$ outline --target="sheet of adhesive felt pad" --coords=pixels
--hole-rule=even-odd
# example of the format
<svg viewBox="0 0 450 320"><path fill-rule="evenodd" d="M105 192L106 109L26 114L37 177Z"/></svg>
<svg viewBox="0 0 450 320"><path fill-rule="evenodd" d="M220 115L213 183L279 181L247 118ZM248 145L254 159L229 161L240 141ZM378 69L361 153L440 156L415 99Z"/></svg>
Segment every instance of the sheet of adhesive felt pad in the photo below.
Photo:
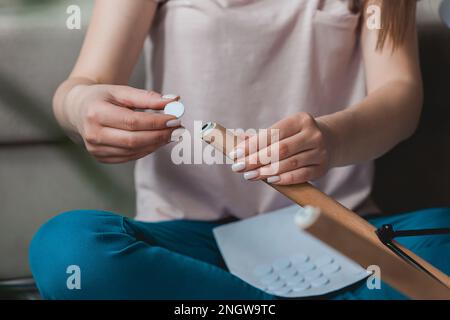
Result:
<svg viewBox="0 0 450 320"><path fill-rule="evenodd" d="M298 210L304 210L299 206L295 205L240 221L231 223L218 227L213 230L214 235L227 266L230 272L248 283L266 292L277 296L289 298L319 296L338 290L353 284L365 278L369 275L367 271L357 264L329 246L296 226L294 218Z"/></svg>

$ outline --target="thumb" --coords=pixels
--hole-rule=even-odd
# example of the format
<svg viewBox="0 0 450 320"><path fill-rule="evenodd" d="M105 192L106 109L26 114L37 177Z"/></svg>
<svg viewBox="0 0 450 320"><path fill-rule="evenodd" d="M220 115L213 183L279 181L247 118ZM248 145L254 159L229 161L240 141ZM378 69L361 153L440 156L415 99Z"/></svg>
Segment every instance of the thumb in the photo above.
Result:
<svg viewBox="0 0 450 320"><path fill-rule="evenodd" d="M164 108L167 103L171 102L176 100L176 98L172 99L166 99L162 97L159 93L153 91L149 91L135 88L127 86L111 86L110 92L115 102L122 106L127 107L132 107L142 109L152 109L159 110Z"/></svg>

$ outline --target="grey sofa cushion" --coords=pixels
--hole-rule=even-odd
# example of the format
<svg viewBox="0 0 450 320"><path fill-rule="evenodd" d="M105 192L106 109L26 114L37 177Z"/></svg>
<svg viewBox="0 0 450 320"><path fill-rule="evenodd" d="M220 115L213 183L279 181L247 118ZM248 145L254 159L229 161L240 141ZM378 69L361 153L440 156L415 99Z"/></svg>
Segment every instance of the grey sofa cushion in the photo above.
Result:
<svg viewBox="0 0 450 320"><path fill-rule="evenodd" d="M58 85L68 74L76 58L83 34L79 33L69 33L53 29L35 28L19 30L0 30L0 40L2 44L2 50L0 50L0 61L9 62L0 64L0 143L36 142L61 140L66 138L55 122L52 112L51 103L53 94Z"/></svg>
<svg viewBox="0 0 450 320"><path fill-rule="evenodd" d="M108 166L99 164L80 147L71 143L59 128L53 116L51 104L53 93L60 82L66 78L74 64L82 43L92 2L84 0L77 2L82 6L84 22L82 30L67 30L65 26L65 9L72 1L45 1L52 6L37 4L32 10L15 13L7 12L0 6L0 132L0 224L0 280L12 279L30 276L28 261L28 246L33 234L46 220L63 211L84 208L109 210L130 216L134 216L133 162L126 165ZM140 61L131 82L133 86L144 87L144 70Z"/></svg>
<svg viewBox="0 0 450 320"><path fill-rule="evenodd" d="M60 141L66 138L55 121L52 111L52 97L57 87L69 74L79 53L87 27L86 23L92 3L82 1L82 11L85 22L81 30L67 30L65 23L65 2L37 10L31 15L24 12L13 15L0 11L0 41L1 45L0 56L0 143L13 143L55 141ZM130 82L132 86L143 87L145 78L143 64L141 59Z"/></svg>
<svg viewBox="0 0 450 320"><path fill-rule="evenodd" d="M28 146L0 146L0 181L1 185L0 206L0 280L30 276L28 264L28 246L32 236L41 225L50 218L63 211L78 209L95 209L112 211L129 216L134 216L133 162L125 165L102 165L98 163L72 143L57 143Z"/></svg>

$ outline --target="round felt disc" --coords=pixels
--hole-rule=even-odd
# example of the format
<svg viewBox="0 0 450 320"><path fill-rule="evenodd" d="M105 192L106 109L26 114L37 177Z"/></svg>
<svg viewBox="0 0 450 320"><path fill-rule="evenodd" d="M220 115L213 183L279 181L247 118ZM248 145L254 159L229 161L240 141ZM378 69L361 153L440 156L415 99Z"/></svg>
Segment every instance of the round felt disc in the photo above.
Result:
<svg viewBox="0 0 450 320"><path fill-rule="evenodd" d="M175 101L176 102L172 102L166 105L164 109L164 114L171 115L176 116L174 117L180 118L184 113L185 108L183 104L181 102Z"/></svg>

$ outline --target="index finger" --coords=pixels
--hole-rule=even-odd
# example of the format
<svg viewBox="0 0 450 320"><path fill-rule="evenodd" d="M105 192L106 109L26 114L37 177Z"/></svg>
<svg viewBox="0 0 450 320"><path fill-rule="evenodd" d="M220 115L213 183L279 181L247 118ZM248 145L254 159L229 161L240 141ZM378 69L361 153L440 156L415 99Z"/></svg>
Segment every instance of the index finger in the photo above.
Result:
<svg viewBox="0 0 450 320"><path fill-rule="evenodd" d="M177 100L177 96L170 98L165 98L158 93L153 91L149 91L141 89L137 89L132 87L126 86L114 86L110 89L110 93L113 97L114 101L118 103L120 106L131 107L142 109L151 109L160 110L164 108L167 103Z"/></svg>
<svg viewBox="0 0 450 320"><path fill-rule="evenodd" d="M239 143L229 155L233 160L237 158L241 158L266 148L274 143L278 142L284 139L294 135L300 131L301 127L301 122L295 117L290 117L279 121L267 129L259 130L258 134L252 136L246 140Z"/></svg>
<svg viewBox="0 0 450 320"><path fill-rule="evenodd" d="M99 116L98 122L102 125L108 127L131 131L138 131L159 130L171 127L176 127L180 126L180 120L171 115L168 115L156 113L151 113L136 111L126 108L119 107L112 104L108 109L108 112L102 112Z"/></svg>

